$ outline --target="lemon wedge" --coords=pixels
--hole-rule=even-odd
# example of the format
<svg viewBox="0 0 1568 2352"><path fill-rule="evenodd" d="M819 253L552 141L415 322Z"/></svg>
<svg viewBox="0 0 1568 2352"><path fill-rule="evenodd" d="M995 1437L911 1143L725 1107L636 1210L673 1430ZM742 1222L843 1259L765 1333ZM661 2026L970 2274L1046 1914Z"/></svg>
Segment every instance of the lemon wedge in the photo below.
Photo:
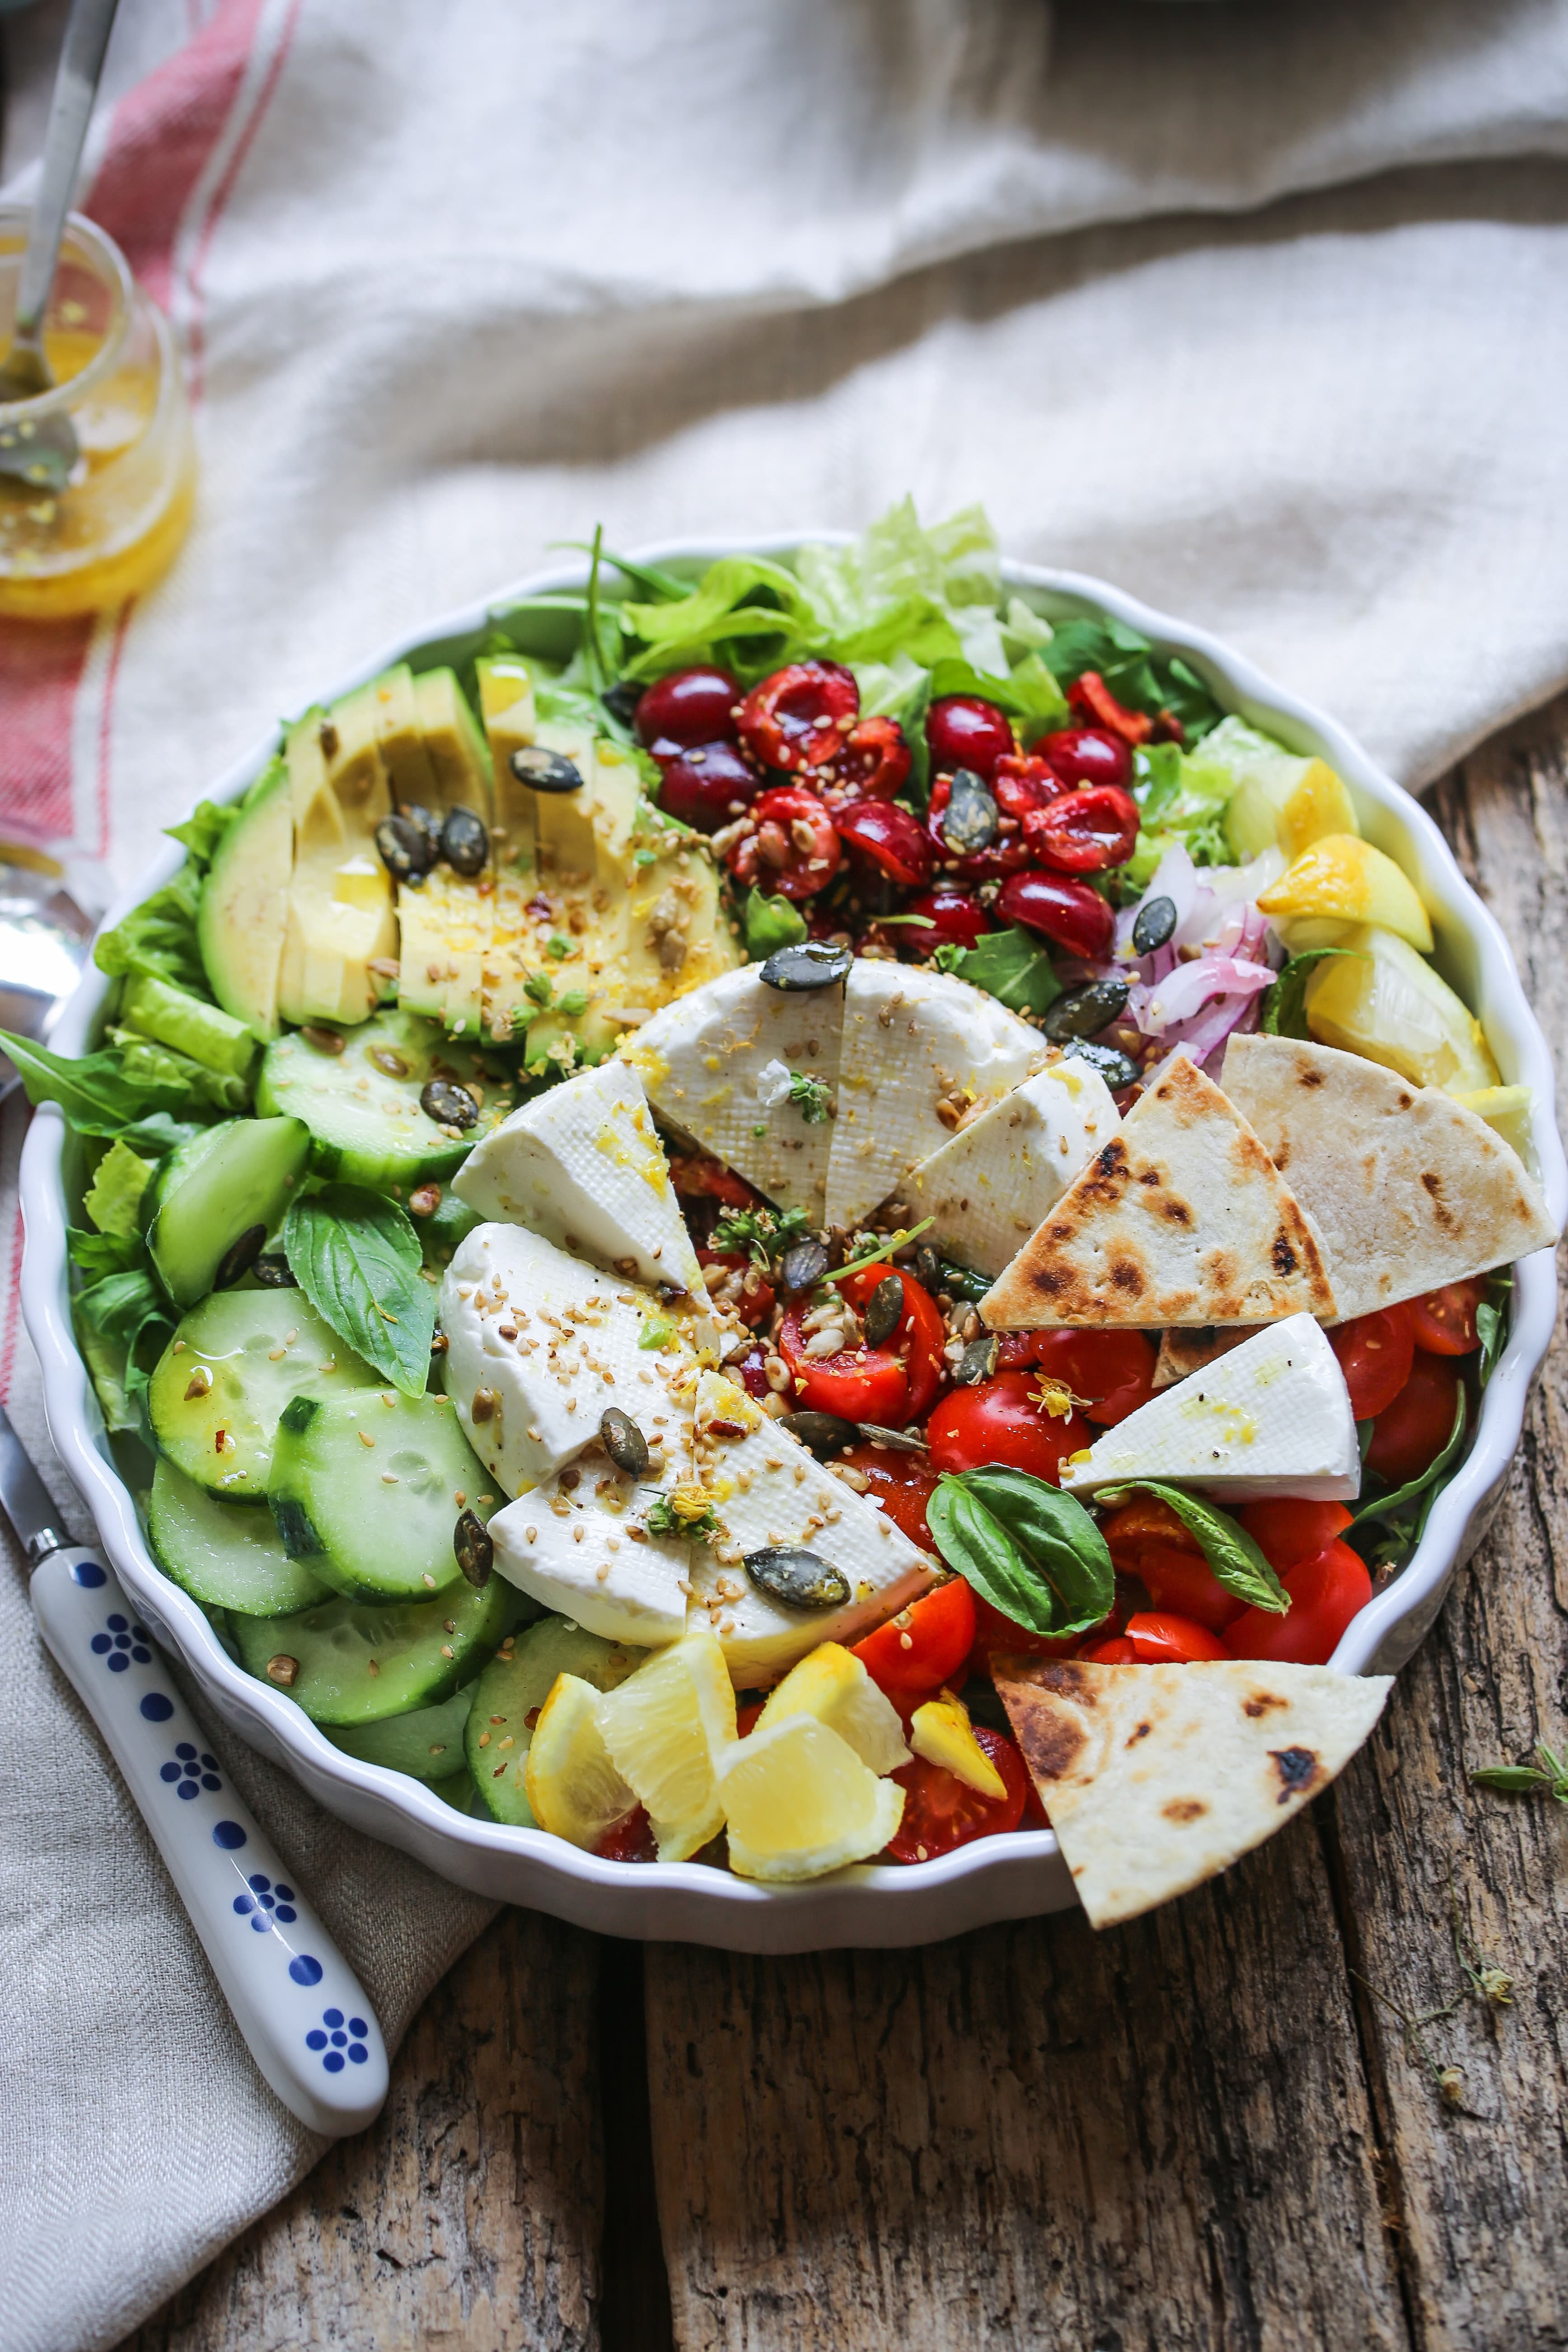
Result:
<svg viewBox="0 0 1568 2352"><path fill-rule="evenodd" d="M921 1705L912 1717L910 1738L915 1755L948 1770L966 1785L991 1800L1004 1800L1008 1792L1003 1778L974 1737L967 1709L952 1693L944 1690L939 1698Z"/></svg>
<svg viewBox="0 0 1568 2352"><path fill-rule="evenodd" d="M753 1730L761 1732L791 1717L811 1716L837 1733L871 1771L881 1776L911 1760L897 1710L870 1677L862 1661L839 1643L825 1643L800 1661L770 1695Z"/></svg>
<svg viewBox="0 0 1568 2352"><path fill-rule="evenodd" d="M724 1821L715 1775L721 1758L737 1741L734 1693L720 1644L708 1627L700 1625L651 1657L598 1705L598 1724L612 1766L646 1806L662 1862L687 1859L717 1834Z"/></svg>
<svg viewBox="0 0 1568 2352"><path fill-rule="evenodd" d="M719 1790L728 1822L730 1862L736 1873L765 1883L806 1881L879 1853L897 1831L904 1807L904 1791L895 1781L877 1777L839 1734L812 1715L793 1715L754 1731L727 1751L719 1775Z"/></svg>
<svg viewBox="0 0 1568 2352"><path fill-rule="evenodd" d="M1394 860L1360 837L1344 833L1325 835L1308 846L1277 882L1258 895L1259 911L1275 918L1331 918L1348 922L1375 926L1396 935L1423 953L1431 953L1434 942L1429 917L1413 883Z"/></svg>
<svg viewBox="0 0 1568 2352"><path fill-rule="evenodd" d="M598 1722L601 1696L588 1682L564 1672L558 1676L539 1715L527 1756L524 1788L535 1819L547 1831L586 1851L595 1847L608 1828L634 1810L638 1797L616 1769L606 1749Z"/></svg>

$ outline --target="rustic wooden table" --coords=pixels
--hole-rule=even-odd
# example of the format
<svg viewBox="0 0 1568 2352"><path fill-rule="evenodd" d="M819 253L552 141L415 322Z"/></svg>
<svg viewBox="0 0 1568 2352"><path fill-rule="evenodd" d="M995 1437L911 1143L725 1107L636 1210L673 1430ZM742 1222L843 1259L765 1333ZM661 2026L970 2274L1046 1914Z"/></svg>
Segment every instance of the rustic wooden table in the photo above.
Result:
<svg viewBox="0 0 1568 2352"><path fill-rule="evenodd" d="M1568 2345L1568 1988L1564 1969L1568 1811L1474 1791L1466 1770L1565 1734L1568 1348L1559 1339L1495 1527L1399 1686L1377 1735L1331 1794L1221 1881L1100 1939L1068 1915L906 1953L837 1952L776 1962L605 1942L521 1912L504 1915L430 1998L396 2061L387 2109L123 2347L123 2352L211 2352L330 2345L379 2352L412 2347L1063 2347L1063 2352L1366 2347L1505 2352ZM1568 1029L1568 699L1497 738L1437 787L1432 803L1462 863L1501 920L1552 1038ZM1476 1991L1459 1966L1462 1952L1513 1978L1505 2007ZM1457 2103L1438 2089L1436 2069L1457 2068ZM1400 2021L1440 2011L1415 2043Z"/></svg>

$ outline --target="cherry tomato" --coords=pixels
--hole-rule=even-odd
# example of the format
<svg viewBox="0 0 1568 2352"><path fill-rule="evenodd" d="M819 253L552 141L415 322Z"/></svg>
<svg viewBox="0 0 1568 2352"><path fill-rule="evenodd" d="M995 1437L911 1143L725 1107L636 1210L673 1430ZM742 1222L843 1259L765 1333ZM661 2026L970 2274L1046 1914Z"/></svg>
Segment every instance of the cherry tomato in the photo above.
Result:
<svg viewBox="0 0 1568 2352"><path fill-rule="evenodd" d="M1242 1612L1245 1604L1218 1582L1200 1551L1152 1545L1144 1550L1136 1572L1158 1612L1174 1612L1179 1619L1190 1620L1218 1635Z"/></svg>
<svg viewBox="0 0 1568 2352"><path fill-rule="evenodd" d="M1154 723L1147 715L1131 710L1118 700L1097 672L1085 670L1068 691L1068 703L1076 716L1090 727L1103 729L1118 736L1131 746L1147 740L1153 734Z"/></svg>
<svg viewBox="0 0 1568 2352"><path fill-rule="evenodd" d="M1109 903L1088 884L1060 874L1036 871L1008 876L998 896L995 910L1005 923L1020 924L1041 932L1069 953L1092 962L1109 952L1115 919Z"/></svg>
<svg viewBox="0 0 1568 2352"><path fill-rule="evenodd" d="M655 1863L658 1859L658 1849L646 1807L639 1805L611 1825L602 1835L593 1851L601 1858L630 1864Z"/></svg>
<svg viewBox="0 0 1568 2352"><path fill-rule="evenodd" d="M759 777L731 742L718 741L674 756L664 764L658 797L660 805L678 820L705 834L713 834L747 811L762 789Z"/></svg>
<svg viewBox="0 0 1568 2352"><path fill-rule="evenodd" d="M1187 1664L1226 1657L1232 1654L1226 1644L1210 1627L1190 1617L1163 1611L1139 1613L1129 1618L1124 1636L1132 1645L1137 1664Z"/></svg>
<svg viewBox="0 0 1568 2352"><path fill-rule="evenodd" d="M952 1680L973 1647L975 1622L974 1597L962 1578L954 1578L926 1593L854 1646L853 1654L861 1660L872 1680L896 1705L915 1704Z"/></svg>
<svg viewBox="0 0 1568 2352"><path fill-rule="evenodd" d="M1412 1367L1414 1341L1410 1317L1403 1306L1357 1318L1332 1329L1327 1335L1346 1382L1355 1421L1373 1420L1393 1402L1409 1377Z"/></svg>
<svg viewBox="0 0 1568 2352"><path fill-rule="evenodd" d="M931 957L938 946L949 944L970 947L994 929L979 899L967 891L940 884L934 890L911 899L902 912L925 918L925 923L898 926L905 942L922 959Z"/></svg>
<svg viewBox="0 0 1568 2352"><path fill-rule="evenodd" d="M775 1299L775 1289L763 1271L756 1266L745 1251L717 1252L705 1246L697 1249L698 1263L704 1268L722 1267L732 1279L721 1290L722 1302L732 1308L750 1329L760 1329L771 1317Z"/></svg>
<svg viewBox="0 0 1568 2352"><path fill-rule="evenodd" d="M1260 1549L1277 1574L1282 1576L1305 1559L1315 1556L1335 1539L1352 1522L1352 1513L1342 1504L1290 1497L1261 1499L1246 1505L1237 1515L1241 1526Z"/></svg>
<svg viewBox="0 0 1568 2352"><path fill-rule="evenodd" d="M1002 1372L973 1386L953 1389L933 1410L925 1427L931 1466L943 1472L961 1472L993 1465L1019 1468L1057 1485L1063 1459L1091 1444L1092 1433L1076 1411L1062 1418L1050 1417L1037 1402L1037 1380L1026 1371Z"/></svg>
<svg viewBox="0 0 1568 2352"><path fill-rule="evenodd" d="M1113 1426L1146 1402L1152 1395L1158 1356L1156 1345L1141 1331L1107 1329L1043 1330L1028 1335L1034 1344L1033 1360L1048 1378L1061 1381L1081 1399L1084 1418L1100 1426Z"/></svg>
<svg viewBox="0 0 1568 2352"><path fill-rule="evenodd" d="M1289 1612L1282 1616L1249 1607L1225 1631L1230 1654L1237 1657L1327 1665L1351 1621L1372 1598L1371 1577L1364 1564L1349 1546L1336 1539L1315 1556L1300 1563L1280 1580L1292 1602Z"/></svg>
<svg viewBox="0 0 1568 2352"><path fill-rule="evenodd" d="M1011 1654L1059 1657L1071 1657L1079 1652L1084 1637L1078 1635L1051 1636L1039 1634L1015 1622L979 1593L974 1594L975 1634L970 1671L989 1676L993 1658Z"/></svg>
<svg viewBox="0 0 1568 2352"><path fill-rule="evenodd" d="M1437 1456L1449 1435L1455 1420L1459 1382L1451 1359L1416 1349L1409 1379L1392 1403L1376 1417L1373 1435L1366 1457L1366 1466L1394 1486L1420 1475Z"/></svg>
<svg viewBox="0 0 1568 2352"><path fill-rule="evenodd" d="M1023 821L1062 796L1067 788L1044 759L1035 753L1008 755L998 761L992 782L996 803L1005 814Z"/></svg>
<svg viewBox="0 0 1568 2352"><path fill-rule="evenodd" d="M920 887L930 880L936 861L934 848L927 831L912 814L891 800L865 799L851 802L839 812L836 820L839 838L872 859L881 872L906 887Z"/></svg>
<svg viewBox="0 0 1568 2352"><path fill-rule="evenodd" d="M733 1209L753 1209L763 1205L763 1195L718 1159L677 1156L669 1160L669 1175L672 1187L680 1201L712 1200Z"/></svg>
<svg viewBox="0 0 1568 2352"><path fill-rule="evenodd" d="M914 1275L879 1263L846 1276L839 1286L850 1305L859 1313L866 1307L879 1285L891 1274L902 1284L905 1304L888 1342L889 1348L903 1358L909 1376L909 1394L904 1412L905 1420L920 1419L936 1397L944 1377L947 1329L934 1301Z"/></svg>
<svg viewBox="0 0 1568 2352"><path fill-rule="evenodd" d="M1080 727L1058 730L1037 740L1031 748L1035 754L1044 759L1067 788L1108 784L1126 789L1132 780L1132 763L1129 743L1121 735L1100 728Z"/></svg>
<svg viewBox="0 0 1568 2352"><path fill-rule="evenodd" d="M639 741L662 761L685 750L735 739L734 711L742 693L738 680L724 669L705 664L677 671L647 687L636 706L634 724Z"/></svg>
<svg viewBox="0 0 1568 2352"><path fill-rule="evenodd" d="M1127 862L1136 845L1140 823L1137 806L1130 795L1115 786L1092 786L1067 793L1025 819L1025 835L1033 850L1056 868L1068 873L1102 872Z"/></svg>
<svg viewBox="0 0 1568 2352"><path fill-rule="evenodd" d="M801 787L787 786L763 792L749 810L755 829L729 850L726 862L738 880L796 900L822 890L838 870L842 852L829 810L816 793Z"/></svg>
<svg viewBox="0 0 1568 2352"><path fill-rule="evenodd" d="M884 1514L909 1539L924 1549L934 1552L936 1548L926 1520L926 1506L937 1482L937 1474L928 1467L924 1456L896 1450L867 1441L851 1446L837 1458L842 1464L858 1470L866 1480L868 1493L882 1505Z"/></svg>
<svg viewBox="0 0 1568 2352"><path fill-rule="evenodd" d="M1014 1743L1002 1733L976 1725L973 1736L1004 1780L1005 1795L994 1800L970 1787L947 1769L919 1757L889 1776L907 1792L900 1826L885 1850L888 1857L905 1864L931 1860L979 1838L1016 1830L1022 1818L1029 1782L1023 1759Z"/></svg>
<svg viewBox="0 0 1568 2352"><path fill-rule="evenodd" d="M738 1738L745 1738L754 1729L765 1706L765 1699L759 1699L743 1706L737 1706L736 1727Z"/></svg>
<svg viewBox="0 0 1568 2352"><path fill-rule="evenodd" d="M1139 1662L1136 1649L1133 1642L1123 1635L1109 1639L1080 1653L1086 1662L1108 1664L1131 1664Z"/></svg>
<svg viewBox="0 0 1568 2352"><path fill-rule="evenodd" d="M742 701L737 724L742 739L758 760L770 768L790 772L822 765L837 756L859 710L858 688L851 670L835 662L813 659L786 666L755 686Z"/></svg>
<svg viewBox="0 0 1568 2352"><path fill-rule="evenodd" d="M1005 820L1011 831L999 836L987 849L956 854L948 844L945 832L945 818L952 790L952 778L943 775L933 782L925 822L933 847L946 872L959 879L973 882L995 879L1022 870L1030 864L1032 853L1015 820Z"/></svg>
<svg viewBox="0 0 1568 2352"><path fill-rule="evenodd" d="M927 740L934 769L949 772L963 766L989 780L999 759L1013 752L1016 747L1011 720L997 706L978 697L960 695L940 698L930 705L926 720Z"/></svg>
<svg viewBox="0 0 1568 2352"><path fill-rule="evenodd" d="M807 1308L804 1302L787 1307L778 1340L779 1350L793 1375L796 1408L823 1412L851 1420L865 1420L889 1426L901 1426L908 1415L910 1378L902 1360L889 1348L844 1350L810 1359L805 1353L807 1337L802 1328Z"/></svg>
<svg viewBox="0 0 1568 2352"><path fill-rule="evenodd" d="M1415 1344L1431 1354L1459 1357L1472 1352L1480 1345L1476 1314L1487 1293L1487 1278L1483 1276L1451 1284L1407 1303L1404 1310L1410 1319Z"/></svg>
<svg viewBox="0 0 1568 2352"><path fill-rule="evenodd" d="M834 763L837 785L847 797L892 800L907 782L911 765L911 753L900 724L889 716L861 719L844 739L842 748Z"/></svg>

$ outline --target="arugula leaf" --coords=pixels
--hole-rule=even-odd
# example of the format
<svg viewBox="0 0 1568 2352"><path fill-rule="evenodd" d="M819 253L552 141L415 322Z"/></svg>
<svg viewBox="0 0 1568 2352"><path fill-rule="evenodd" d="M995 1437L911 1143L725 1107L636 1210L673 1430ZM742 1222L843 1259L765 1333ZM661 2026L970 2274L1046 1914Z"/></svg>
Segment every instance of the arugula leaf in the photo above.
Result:
<svg viewBox="0 0 1568 2352"><path fill-rule="evenodd" d="M1087 671L1098 672L1111 693L1124 704L1154 716L1165 710L1180 721L1188 744L1195 743L1221 721L1224 711L1205 681L1182 656L1158 656L1148 638L1121 622L1082 616L1055 623L1048 665L1065 688Z"/></svg>
<svg viewBox="0 0 1568 2352"><path fill-rule="evenodd" d="M581 551L599 554L603 563L620 572L624 578L658 602L676 602L689 598L693 593L693 583L661 568L642 564L600 546L600 535L597 530L593 542L567 541L555 543Z"/></svg>
<svg viewBox="0 0 1568 2352"><path fill-rule="evenodd" d="M47 1101L58 1104L79 1134L114 1137L152 1115L186 1108L186 1088L177 1077L153 1078L126 1071L121 1054L107 1049L77 1058L58 1055L26 1039L0 1029L0 1046L16 1066L30 1101L36 1107Z"/></svg>
<svg viewBox="0 0 1568 2352"><path fill-rule="evenodd" d="M1258 1024L1266 1034L1307 1041L1310 1036L1305 1015L1305 993L1311 969L1324 958L1347 955L1367 961L1364 951L1335 947L1326 947L1304 951L1290 960L1263 995Z"/></svg>
<svg viewBox="0 0 1568 2352"><path fill-rule="evenodd" d="M175 1320L145 1270L127 1270L107 1275L79 1293L72 1303L73 1318L108 1429L114 1433L141 1430L141 1402L151 1368L152 1342L162 1345L163 1332L173 1333Z"/></svg>
<svg viewBox="0 0 1568 2352"><path fill-rule="evenodd" d="M1452 1462L1463 1440L1467 1423L1468 1400L1462 1383L1458 1393L1454 1422L1441 1452L1423 1473L1382 1497L1363 1505L1354 1515L1347 1534L1369 1521L1390 1518L1400 1514L1423 1496L1428 1496L1428 1510L1437 1485ZM1425 1525L1426 1511L1423 1511L1417 1528L1417 1538Z"/></svg>
<svg viewBox="0 0 1568 2352"><path fill-rule="evenodd" d="M754 887L746 899L743 917L748 957L754 961L763 961L780 947L795 944L807 936L807 925L795 905L781 894L767 895Z"/></svg>
<svg viewBox="0 0 1568 2352"><path fill-rule="evenodd" d="M397 1205L361 1187L339 1184L294 1201L284 1222L283 1248L291 1271L310 1301L344 1343L374 1365L405 1394L416 1397L426 1391L435 1320L436 1291L420 1276L421 1247L411 1221Z"/></svg>
<svg viewBox="0 0 1568 2352"><path fill-rule="evenodd" d="M79 1267L93 1282L105 1276L130 1271L144 1262L143 1246L139 1235L103 1233L73 1227L67 1227L68 1253L71 1263Z"/></svg>
<svg viewBox="0 0 1568 2352"><path fill-rule="evenodd" d="M1291 1603L1276 1573L1256 1542L1229 1514L1173 1485L1147 1480L1131 1482L1125 1491L1149 1493L1172 1509L1195 1538L1213 1574L1225 1590L1247 1604L1278 1615L1287 1613Z"/></svg>
<svg viewBox="0 0 1568 2352"><path fill-rule="evenodd" d="M936 950L934 961L939 970L960 977L988 992L1007 1008L1018 1013L1041 1013L1063 993L1046 943L1020 927L1014 927L984 936L972 949L947 942Z"/></svg>
<svg viewBox="0 0 1568 2352"><path fill-rule="evenodd" d="M1027 1473L1005 1467L943 1475L927 1507L928 1523L944 1559L1011 1621L1038 1634L1063 1635L1088 1631L1104 1621L1114 1601L1114 1570L1104 1538L1089 1513L1076 1499Z"/></svg>
<svg viewBox="0 0 1568 2352"><path fill-rule="evenodd" d="M1474 1784L1502 1793L1523 1794L1548 1791L1555 1801L1568 1805L1568 1763L1549 1746L1541 1742L1534 1751L1539 1762L1534 1766L1504 1766L1486 1767L1472 1770L1468 1777Z"/></svg>

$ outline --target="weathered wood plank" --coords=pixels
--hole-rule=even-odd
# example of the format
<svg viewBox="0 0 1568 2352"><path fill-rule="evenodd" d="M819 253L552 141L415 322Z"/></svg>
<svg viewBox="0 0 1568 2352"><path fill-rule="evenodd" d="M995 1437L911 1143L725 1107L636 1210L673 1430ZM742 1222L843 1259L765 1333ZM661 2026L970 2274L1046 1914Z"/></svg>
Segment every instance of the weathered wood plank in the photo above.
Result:
<svg viewBox="0 0 1568 2352"><path fill-rule="evenodd" d="M333 2149L300 2187L128 2341L121 2352L260 2352L331 2345L374 2352L426 2352L446 2346L506 2352L590 2352L597 2344L598 2268L603 2206L595 1999L597 1948L593 1938L530 1914L504 1912L430 1996L395 2060L388 2105L373 2130Z"/></svg>

